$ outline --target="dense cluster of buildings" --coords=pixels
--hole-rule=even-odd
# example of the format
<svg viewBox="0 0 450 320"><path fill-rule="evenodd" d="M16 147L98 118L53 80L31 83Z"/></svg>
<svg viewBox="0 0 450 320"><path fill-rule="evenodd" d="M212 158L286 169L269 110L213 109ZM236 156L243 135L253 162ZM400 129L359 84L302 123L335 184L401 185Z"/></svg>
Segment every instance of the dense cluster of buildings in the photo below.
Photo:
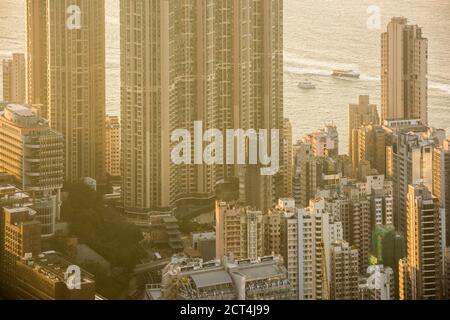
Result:
<svg viewBox="0 0 450 320"><path fill-rule="evenodd" d="M294 299L359 299L392 300L444 299L448 297L448 236L450 188L449 177L449 141L444 130L434 128L428 125L427 94L427 40L423 37L421 28L408 24L405 18L393 18L382 38L382 113L380 117L376 105L371 104L368 96L360 96L358 104L349 104L349 155L341 155L339 151L339 137L335 126L331 124L306 136L292 146L291 186L277 204L267 210L242 202L218 202L216 208L216 256L255 259L262 255L276 254L283 258Z"/></svg>
<svg viewBox="0 0 450 320"><path fill-rule="evenodd" d="M42 252L42 233L45 229L40 221L39 211L34 210L33 196L6 182L15 180L13 176L9 177L2 174L0 184L0 296L8 298L34 300L94 300L97 296L94 276L81 269L59 253L53 251L49 252Z"/></svg>
<svg viewBox="0 0 450 320"><path fill-rule="evenodd" d="M63 1L26 0L27 52L3 61L3 86L5 103L0 103L0 283L3 294L26 299L95 299L94 277L73 265L57 252L41 252L41 239L54 236L60 214L62 184L86 180L103 183L110 178L120 179L120 206L127 221L152 230L176 252L184 248L173 211L180 203L201 206L214 199L218 184L236 181L239 189L235 200L215 202L215 232L191 236L199 258L176 255L162 273L161 283L148 285L144 294L149 300L170 299L194 300L201 299L258 299L343 300L441 299L448 297L450 256L446 241L450 236L450 142L445 131L430 127L428 121L427 41L420 27L408 24L406 18L393 18L382 35L381 76L382 91L381 114L367 96L360 96L358 103L349 105L349 154L341 155L339 135L335 125L329 124L293 143L291 123L283 115L283 0L228 1L120 1L121 29L121 118L105 115L105 0L73 1L72 5L79 8L80 25L70 29L66 24L67 10ZM175 164L171 159L172 148L179 142L170 138L173 131L186 130L193 137L204 136L195 129L199 122L205 129L279 130L279 169L273 176L260 175L261 164L244 164L228 159L221 164ZM76 291L69 283L76 276Z"/></svg>

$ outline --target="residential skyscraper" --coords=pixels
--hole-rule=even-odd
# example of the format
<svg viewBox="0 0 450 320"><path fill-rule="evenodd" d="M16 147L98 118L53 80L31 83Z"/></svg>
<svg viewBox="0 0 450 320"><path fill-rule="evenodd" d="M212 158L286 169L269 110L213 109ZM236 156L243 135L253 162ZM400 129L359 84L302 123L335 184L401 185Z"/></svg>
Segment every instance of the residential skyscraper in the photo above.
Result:
<svg viewBox="0 0 450 320"><path fill-rule="evenodd" d="M315 197L317 190L320 185L322 172L322 168L320 159L314 155L313 149L311 144L304 141L299 141L294 147L293 189L294 197L297 206L302 207L307 207L311 199Z"/></svg>
<svg viewBox="0 0 450 320"><path fill-rule="evenodd" d="M299 276L300 278L299 272L300 264L299 257L300 253L299 230L300 226L297 211L295 208L292 212L286 212L282 214L280 224L280 245L289 280L292 285L293 294L295 299L300 299Z"/></svg>
<svg viewBox="0 0 450 320"><path fill-rule="evenodd" d="M84 1L80 0L71 1L27 0L27 37L28 103L44 105L42 115L47 117L52 128L64 134L65 143L65 181L76 182L85 177L101 180L104 178L105 130L104 122L105 116L105 0ZM72 18L81 24L69 27Z"/></svg>
<svg viewBox="0 0 450 320"><path fill-rule="evenodd" d="M264 251L264 226L263 215L261 211L252 210L248 207L244 207L237 204L231 204L223 202L217 202L216 207L216 256L220 259L225 256L229 256L236 259L255 259L263 255Z"/></svg>
<svg viewBox="0 0 450 320"><path fill-rule="evenodd" d="M349 244L355 247L358 251L358 256L359 274L363 274L368 266L368 260L370 249L371 225L371 205L367 195L366 187L365 183L357 183L351 182L344 186L343 194L349 202Z"/></svg>
<svg viewBox="0 0 450 320"><path fill-rule="evenodd" d="M399 275L398 282L399 300L406 300L411 299L410 296L411 295L410 290L411 286L409 277L408 276L408 262L407 258L403 258L399 260L398 264Z"/></svg>
<svg viewBox="0 0 450 320"><path fill-rule="evenodd" d="M400 295L403 299L410 300L419 300L440 299L442 295L443 270L443 266L442 262L443 256L441 233L441 219L439 209L439 201L422 182L420 184L409 185L406 236L406 258L401 276L406 277L401 282L401 291Z"/></svg>
<svg viewBox="0 0 450 320"><path fill-rule="evenodd" d="M283 145L283 154L284 152L283 158L284 162L282 168L281 173L283 177L283 197L293 197L293 143L292 130L292 126L289 119L284 119L284 131L283 138L284 136Z"/></svg>
<svg viewBox="0 0 450 320"><path fill-rule="evenodd" d="M343 239L350 243L351 237L351 225L352 221L351 212L351 202L348 198L343 195L339 193L335 193L331 190L327 191L321 190L320 194L326 201L327 210L329 211L333 221L339 221L342 225Z"/></svg>
<svg viewBox="0 0 450 320"><path fill-rule="evenodd" d="M48 22L47 0L26 0L26 39L27 43L26 62L26 103L30 105L42 105L41 116L47 119L49 118L48 103L48 83L47 79L48 69L48 58L47 47L48 39L47 20Z"/></svg>
<svg viewBox="0 0 450 320"><path fill-rule="evenodd" d="M154 211L166 210L183 198L209 199L213 197L215 185L220 180L235 177L241 178L241 199L251 206L261 209L270 208L276 199L276 190L282 190L283 185L277 177L262 177L257 166L236 167L227 162L223 165L191 164L174 164L171 160L171 150L179 141L171 141L171 133L178 129L186 130L194 137L204 133L194 132L194 122L202 122L203 130L216 129L223 131L227 129L280 129L280 151L283 140L283 73L282 0L261 1L165 1L121 0L121 60L123 151L123 194L125 211L134 219L146 219L145 215ZM280 164L284 163L280 153Z"/></svg>
<svg viewBox="0 0 450 320"><path fill-rule="evenodd" d="M27 105L8 105L2 112L0 109L0 145L0 170L12 174L20 188L31 195L33 203L32 207L36 212L36 219L41 223L43 236L50 236L54 234L56 221L60 218L61 196L61 191L63 184L64 147L62 134L50 128L47 120L40 117L33 113Z"/></svg>
<svg viewBox="0 0 450 320"><path fill-rule="evenodd" d="M448 248L445 248L445 282L444 286L446 287L446 291L444 293L446 294L446 298L449 299L450 297L450 247L446 247Z"/></svg>
<svg viewBox="0 0 450 320"><path fill-rule="evenodd" d="M11 59L7 59L3 60L3 99L5 102L22 104L25 103L25 91L26 93L25 85L25 59L24 54L14 53Z"/></svg>
<svg viewBox="0 0 450 320"><path fill-rule="evenodd" d="M446 224L444 233L445 235L446 244L450 244L450 138L445 140L442 146L437 146L434 151L433 160L433 193L439 200L440 204L440 208L444 211Z"/></svg>
<svg viewBox="0 0 450 320"><path fill-rule="evenodd" d="M379 125L366 125L354 130L353 131L353 140L352 151L354 156L352 160L353 164L353 169L354 179L365 175L359 171L361 162L366 160L369 164L371 169L376 169L378 174L386 175L386 133L383 127Z"/></svg>
<svg viewBox="0 0 450 320"><path fill-rule="evenodd" d="M294 199L290 198L285 198L283 199L279 199L278 205L268 211L264 216L264 245L265 255L282 255L283 246L282 233L282 221L286 216L290 216L296 212L296 208Z"/></svg>
<svg viewBox="0 0 450 320"><path fill-rule="evenodd" d="M280 131L280 151L283 144L283 97L284 76L283 63L283 0L226 1L213 1L219 4L219 10L225 10L229 16L222 18L221 38L225 36L233 42L227 44L227 49L231 48L232 55L227 58L233 61L230 67L236 70L229 74L233 87L231 96L233 107L234 127L246 130L253 129L274 129ZM278 199L282 197L283 187L283 176L279 173L274 176L261 176L258 166L246 166L238 168L240 180L246 191L245 200L249 205L265 211L274 206ZM280 152L280 164L284 163L283 152ZM231 21L232 27L223 27ZM221 63L223 56L217 60ZM272 151L273 146L268 149Z"/></svg>
<svg viewBox="0 0 450 320"><path fill-rule="evenodd" d="M427 78L428 68L428 40L423 36L421 28L416 25L408 25L407 19L402 17L394 17L388 25L387 32L383 33L381 37L381 50L382 116L382 120L418 119L422 120L423 124L427 124L428 120L428 82Z"/></svg>
<svg viewBox="0 0 450 320"><path fill-rule="evenodd" d="M359 151L353 145L358 145L357 141L358 137L353 130L358 130L362 126L371 124L376 125L380 123L377 107L375 104L370 104L369 100L369 96L363 95L359 97L359 104L350 104L348 109L349 125L349 142L349 155L353 163L355 164L359 158ZM356 173L354 171L353 175L356 177ZM355 171L355 165L353 170Z"/></svg>
<svg viewBox="0 0 450 320"><path fill-rule="evenodd" d="M119 177L122 175L121 168L122 165L121 160L121 127L119 118L115 116L106 116L105 149L105 161L106 173L110 176L115 177Z"/></svg>
<svg viewBox="0 0 450 320"><path fill-rule="evenodd" d="M318 199L311 201L310 206L302 209L297 209L295 213L285 215L282 220L282 231L283 257L284 257L289 279L293 287L296 299L303 300L328 300L330 296L331 266L330 253L331 243L338 240L342 240L342 224L331 222L330 214L326 209L325 199Z"/></svg>
<svg viewBox="0 0 450 320"><path fill-rule="evenodd" d="M378 225L394 225L394 210L393 185L393 181L386 179L384 175L379 175L375 176L366 176L366 189L367 195L370 200L371 206L371 227L373 231Z"/></svg>
<svg viewBox="0 0 450 320"><path fill-rule="evenodd" d="M318 192L318 196L325 199L327 211L330 212L332 221L341 223L343 228L343 239L356 249L358 250L358 258L359 274L364 274L368 266L368 261L370 249L371 223L378 214L381 220L390 210L377 201L377 206L372 206L372 199L379 199L384 197L384 193L380 190L377 198L375 197L374 188L378 188L378 184L373 182L374 179L364 182L359 182L345 178L337 179L336 184L322 187Z"/></svg>
<svg viewBox="0 0 450 320"><path fill-rule="evenodd" d="M437 130L426 127L415 121L392 121L385 124L390 136L387 140L389 157L387 159L388 167L392 167L392 177L394 184L394 223L397 230L405 234L406 230L407 195L409 185L415 183L421 179L431 191L433 187L433 151L435 146L441 143L441 133Z"/></svg>
<svg viewBox="0 0 450 320"><path fill-rule="evenodd" d="M331 244L331 260L330 267L331 265L330 294L330 300L358 300L358 289L359 272L358 267L358 250L353 248L344 240L340 240Z"/></svg>

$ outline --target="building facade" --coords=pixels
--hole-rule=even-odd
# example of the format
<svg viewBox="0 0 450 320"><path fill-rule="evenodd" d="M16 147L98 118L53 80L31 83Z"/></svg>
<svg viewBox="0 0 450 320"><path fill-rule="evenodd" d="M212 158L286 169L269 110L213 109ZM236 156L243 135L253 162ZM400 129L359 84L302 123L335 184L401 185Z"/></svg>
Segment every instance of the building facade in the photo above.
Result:
<svg viewBox="0 0 450 320"><path fill-rule="evenodd" d="M359 158L359 149L354 147L358 145L358 134L353 130L358 130L362 126L371 124L375 125L379 124L380 121L376 104L371 104L369 96L359 96L359 104L350 104L348 109L349 121L349 130L348 134L349 138L349 155L352 160L353 166L353 176L356 177L357 175L356 169Z"/></svg>
<svg viewBox="0 0 450 320"><path fill-rule="evenodd" d="M48 83L47 79L48 69L48 64L47 45L48 41L47 34L47 18L48 14L47 9L47 0L41 0L37 1L33 0L26 0L26 40L27 44L26 51L26 103L30 105L40 105L42 110L41 116L47 119L49 118L48 105Z"/></svg>
<svg viewBox="0 0 450 320"><path fill-rule="evenodd" d="M440 144L441 139L439 131L422 125L421 122L413 121L394 121L386 123L386 127L389 135L387 142L388 147L387 166L392 168L392 179L394 183L394 223L397 230L405 234L406 230L407 199L408 189L409 185L421 180L431 191L433 187L433 151L436 145Z"/></svg>
<svg viewBox="0 0 450 320"><path fill-rule="evenodd" d="M216 256L220 259L227 256L237 259L255 259L263 255L264 251L264 224L263 215L261 211L254 210L248 207L241 206L238 204L234 204L222 202L217 202L216 207Z"/></svg>
<svg viewBox="0 0 450 320"><path fill-rule="evenodd" d="M115 116L106 116L105 147L105 160L106 172L109 176L114 177L119 177L122 175L121 168L122 164L121 159L121 127L119 118Z"/></svg>
<svg viewBox="0 0 450 320"><path fill-rule="evenodd" d="M365 183L357 183L351 182L344 186L344 190L343 193L349 202L349 231L348 233L349 237L348 242L358 250L358 269L359 274L363 274L366 269L367 271L368 264L368 260L370 249L371 227L371 204L368 198Z"/></svg>
<svg viewBox="0 0 450 320"><path fill-rule="evenodd" d="M370 200L371 210L371 229L374 230L376 226L383 225L394 225L394 199L393 195L394 189L393 181L389 179L386 179L384 175L379 175L375 176L366 176L366 185L367 195Z"/></svg>
<svg viewBox="0 0 450 320"><path fill-rule="evenodd" d="M64 135L65 143L65 181L70 182L77 182L86 176L98 180L104 179L105 149L105 5L104 0L85 1L81 0L71 1L27 0L27 74L28 80L27 103L35 105L42 105L42 115L49 120L50 126Z"/></svg>
<svg viewBox="0 0 450 320"><path fill-rule="evenodd" d="M354 249L345 241L342 240L332 243L331 248L331 261L330 265L331 269L330 290L330 300L358 300L358 281L359 277L358 262L358 250Z"/></svg>
<svg viewBox="0 0 450 320"><path fill-rule="evenodd" d="M382 120L389 120L412 119L420 119L424 124L428 124L428 82L427 78L428 68L428 40L423 36L422 29L416 25L409 25L407 19L402 17L394 17L388 25L387 32L383 33L381 37L381 54L382 112Z"/></svg>
<svg viewBox="0 0 450 320"><path fill-rule="evenodd" d="M62 134L50 128L47 121L33 113L27 105L8 105L0 114L0 143L2 147L0 151L0 170L12 174L20 188L31 195L33 202L33 209L37 212L36 217L42 223L42 236L50 236L54 234L56 221L60 219L61 195L61 190L63 186L64 175L63 171L64 161L64 142Z"/></svg>
<svg viewBox="0 0 450 320"><path fill-rule="evenodd" d="M331 157L339 155L339 137L338 133L337 128L334 124L329 124L325 126L325 127L305 136L304 141L308 143L312 146L312 151L314 156L319 157Z"/></svg>
<svg viewBox="0 0 450 320"><path fill-rule="evenodd" d="M283 177L283 184L284 184L282 197L289 198L293 197L293 145L292 126L289 119L284 119L283 150L283 164L281 174Z"/></svg>
<svg viewBox="0 0 450 320"><path fill-rule="evenodd" d="M41 253L36 256L23 258L17 262L17 298L27 300L94 300L96 296L96 285L94 276L76 266L70 261L60 254L53 251Z"/></svg>
<svg viewBox="0 0 450 320"><path fill-rule="evenodd" d="M389 267L385 267L382 265L373 265L368 268L367 273L368 278L362 278L359 287L360 300L365 300L390 301L395 300L395 279L393 270Z"/></svg>
<svg viewBox="0 0 450 320"><path fill-rule="evenodd" d="M445 216L445 241L446 245L450 243L450 139L446 139L442 145L443 146L438 146L434 149L433 160L433 194L439 199L440 203L440 207L443 212Z"/></svg>
<svg viewBox="0 0 450 320"><path fill-rule="evenodd" d="M319 158L314 155L313 149L311 144L304 141L299 141L294 147L293 189L294 198L297 206L302 207L308 207L310 200L314 198L321 182L322 170L322 164Z"/></svg>
<svg viewBox="0 0 450 320"><path fill-rule="evenodd" d="M356 153L353 159L353 165L354 177L361 179L365 178L363 172L359 172L360 164L363 161L367 161L370 165L370 169L375 169L379 175L386 175L386 134L384 128L379 125L365 125L354 131L353 148L353 152Z"/></svg>
<svg viewBox="0 0 450 320"><path fill-rule="evenodd" d="M268 300L292 300L292 289L280 256L271 256L254 259L236 260L217 260L205 263L200 259L191 259L180 256L174 256L171 262L164 270L161 284L146 289L146 299L151 300Z"/></svg>
<svg viewBox="0 0 450 320"><path fill-rule="evenodd" d="M3 101L11 103L23 104L26 100L25 93L26 95L25 70L25 59L24 54L14 53L11 59L7 59L3 60Z"/></svg>
<svg viewBox="0 0 450 320"><path fill-rule="evenodd" d="M406 238L406 258L403 264L403 269L400 273L405 279L401 280L400 297L406 300L421 300L440 299L442 295L443 271L443 263L442 265L443 254L441 234L441 220L438 200L424 184L420 184L409 185Z"/></svg>
<svg viewBox="0 0 450 320"><path fill-rule="evenodd" d="M16 298L16 287L17 269L16 262L25 257L25 256L36 255L40 253L41 245L41 228L40 224L35 218L35 211L28 207L26 202L15 202L19 197L22 201L29 198L25 194L14 191L15 193L6 195L11 204L0 209L0 291L5 297ZM4 197L2 200L8 200Z"/></svg>
<svg viewBox="0 0 450 320"><path fill-rule="evenodd" d="M326 300L330 299L331 264L330 256L331 250L331 243L338 240L342 240L342 224L330 222L330 214L326 208L325 199L316 199L311 202L309 207L302 209L298 209L295 213L287 214L283 217L282 224L283 257L284 257L289 279L292 285L296 299L301 300Z"/></svg>
<svg viewBox="0 0 450 320"><path fill-rule="evenodd" d="M124 205L126 212L136 218L154 211L167 209L182 199L209 199L213 197L216 181L236 177L241 177L241 199L251 206L260 209L271 208L276 198L274 193L284 188L279 177L262 177L255 166L237 167L227 162L222 165L208 165L196 158L197 165L171 163L171 151L179 140L171 141L171 133L178 129L197 137L209 129L225 130L230 129L280 129L278 146L282 146L283 117L282 0L261 1L182 1L144 1L122 0L121 5L122 111L124 180L123 185ZM194 131L194 123L202 123L202 130Z"/></svg>
<svg viewBox="0 0 450 320"><path fill-rule="evenodd" d="M267 214L264 215L264 247L265 255L282 255L283 249L285 244L283 242L283 220L285 217L293 215L296 211L295 200L292 198L284 198L279 200L277 206L269 210Z"/></svg>

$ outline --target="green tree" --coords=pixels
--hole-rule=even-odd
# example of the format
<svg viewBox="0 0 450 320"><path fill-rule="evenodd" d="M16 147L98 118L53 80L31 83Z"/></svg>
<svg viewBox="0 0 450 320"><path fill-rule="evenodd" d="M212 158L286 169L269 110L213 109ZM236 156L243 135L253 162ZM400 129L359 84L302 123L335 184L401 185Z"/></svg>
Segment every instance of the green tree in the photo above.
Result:
<svg viewBox="0 0 450 320"><path fill-rule="evenodd" d="M112 208L105 206L102 197L89 187L83 184L74 184L66 187L65 189L69 194L69 198L62 204L62 218L69 223L70 233L79 238L80 242L84 243L104 257L113 265L131 270L138 263L139 259L144 253L139 244L143 237L141 231L136 227L126 222L117 211Z"/></svg>

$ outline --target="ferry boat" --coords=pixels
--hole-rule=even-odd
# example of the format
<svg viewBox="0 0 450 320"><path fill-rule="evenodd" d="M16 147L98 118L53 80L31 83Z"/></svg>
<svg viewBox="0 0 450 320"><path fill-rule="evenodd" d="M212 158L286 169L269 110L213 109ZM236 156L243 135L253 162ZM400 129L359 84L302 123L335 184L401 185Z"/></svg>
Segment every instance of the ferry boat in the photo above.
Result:
<svg viewBox="0 0 450 320"><path fill-rule="evenodd" d="M333 70L332 76L336 77L349 78L355 78L359 79L360 78L360 74L352 70Z"/></svg>
<svg viewBox="0 0 450 320"><path fill-rule="evenodd" d="M301 81L300 83L299 81L298 87L302 89L316 89L316 85L309 81Z"/></svg>

